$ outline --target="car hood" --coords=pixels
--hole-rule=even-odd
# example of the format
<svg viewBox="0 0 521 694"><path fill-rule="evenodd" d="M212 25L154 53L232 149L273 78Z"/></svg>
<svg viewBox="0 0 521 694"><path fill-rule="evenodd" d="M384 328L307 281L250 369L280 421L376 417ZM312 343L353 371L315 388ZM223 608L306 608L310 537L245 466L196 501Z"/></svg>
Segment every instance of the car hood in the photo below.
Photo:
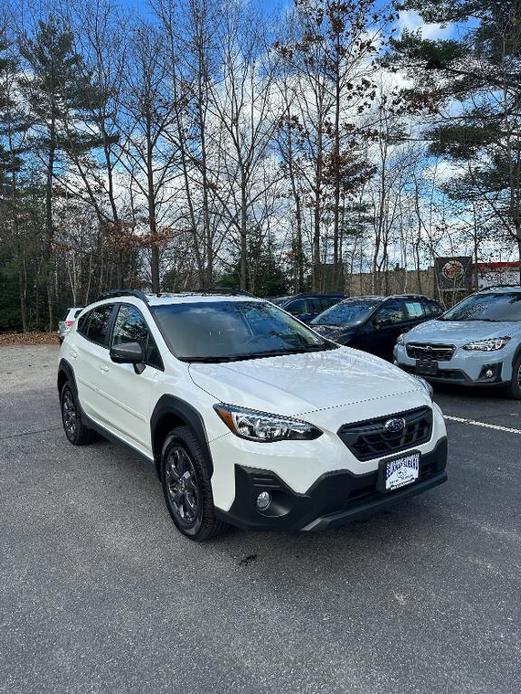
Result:
<svg viewBox="0 0 521 694"><path fill-rule="evenodd" d="M500 321L496 322L478 321L453 321L431 320L412 329L406 335L406 342L416 342L449 343L460 347L471 341L508 336L513 337L521 334L521 322L506 322Z"/></svg>
<svg viewBox="0 0 521 694"><path fill-rule="evenodd" d="M332 350L215 364L191 363L189 370L194 383L220 401L260 410L292 415L384 398L405 393L423 391L422 387L415 378L406 374L398 368L374 356L345 347Z"/></svg>

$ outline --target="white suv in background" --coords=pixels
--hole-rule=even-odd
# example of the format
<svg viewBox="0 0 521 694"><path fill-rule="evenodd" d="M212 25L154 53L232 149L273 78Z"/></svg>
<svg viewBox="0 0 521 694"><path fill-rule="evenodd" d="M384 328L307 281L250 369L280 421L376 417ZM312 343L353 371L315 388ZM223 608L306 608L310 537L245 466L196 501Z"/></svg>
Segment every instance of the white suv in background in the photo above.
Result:
<svg viewBox="0 0 521 694"><path fill-rule="evenodd" d="M269 302L240 294L212 294L146 295L134 290L112 292L84 310L63 342L59 358L58 383L65 434L72 444L79 445L92 441L95 432L126 444L156 465L170 514L179 530L192 539L205 540L229 523L243 528L305 530L335 527L355 517L363 516L446 481L447 439L442 413L433 400L428 384L373 356L333 343Z"/></svg>
<svg viewBox="0 0 521 694"><path fill-rule="evenodd" d="M65 336L69 331L74 323L75 320L80 313L83 309L83 307L77 307L73 308L68 308L66 316L63 321L59 321L58 328L58 336L61 343Z"/></svg>

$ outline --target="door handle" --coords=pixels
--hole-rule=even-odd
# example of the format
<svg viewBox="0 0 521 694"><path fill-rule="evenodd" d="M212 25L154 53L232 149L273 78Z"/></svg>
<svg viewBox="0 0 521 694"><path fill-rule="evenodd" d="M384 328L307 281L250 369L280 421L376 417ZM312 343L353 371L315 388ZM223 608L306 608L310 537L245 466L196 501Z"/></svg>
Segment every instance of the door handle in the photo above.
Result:
<svg viewBox="0 0 521 694"><path fill-rule="evenodd" d="M109 372L109 368L106 366L101 366L100 369L101 373L105 374Z"/></svg>

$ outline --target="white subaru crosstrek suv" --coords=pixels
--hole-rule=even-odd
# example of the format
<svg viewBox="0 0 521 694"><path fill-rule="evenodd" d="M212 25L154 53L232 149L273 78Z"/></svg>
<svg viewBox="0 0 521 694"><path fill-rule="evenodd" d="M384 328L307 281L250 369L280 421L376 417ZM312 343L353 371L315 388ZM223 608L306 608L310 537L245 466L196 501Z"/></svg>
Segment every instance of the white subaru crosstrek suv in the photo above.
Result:
<svg viewBox="0 0 521 694"><path fill-rule="evenodd" d="M60 351L58 379L63 425L68 440L77 446L91 442L97 433L125 444L156 465L170 516L179 530L194 540L208 539L229 524L252 529L314 530L338 526L353 518L362 517L446 481L447 440L443 416L425 382L376 357L331 342L270 302L240 294L193 293L155 296L132 290L118 290L85 308L64 341Z"/></svg>

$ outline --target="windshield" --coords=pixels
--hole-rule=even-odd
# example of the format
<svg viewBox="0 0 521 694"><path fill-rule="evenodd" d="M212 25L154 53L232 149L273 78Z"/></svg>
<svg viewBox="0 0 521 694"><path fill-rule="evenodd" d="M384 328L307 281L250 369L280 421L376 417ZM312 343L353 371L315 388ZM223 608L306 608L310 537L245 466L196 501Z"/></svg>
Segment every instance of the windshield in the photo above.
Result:
<svg viewBox="0 0 521 694"><path fill-rule="evenodd" d="M361 322L375 307L379 305L380 300L346 300L324 311L311 322L314 325L341 325Z"/></svg>
<svg viewBox="0 0 521 694"><path fill-rule="evenodd" d="M439 320L462 321L521 321L521 291L517 292L499 293L492 292L475 294L465 299L444 314Z"/></svg>
<svg viewBox="0 0 521 694"><path fill-rule="evenodd" d="M224 301L170 304L151 308L166 340L174 354L181 360L212 362L246 359L336 348L333 344L319 336L289 315L267 302L253 301Z"/></svg>

